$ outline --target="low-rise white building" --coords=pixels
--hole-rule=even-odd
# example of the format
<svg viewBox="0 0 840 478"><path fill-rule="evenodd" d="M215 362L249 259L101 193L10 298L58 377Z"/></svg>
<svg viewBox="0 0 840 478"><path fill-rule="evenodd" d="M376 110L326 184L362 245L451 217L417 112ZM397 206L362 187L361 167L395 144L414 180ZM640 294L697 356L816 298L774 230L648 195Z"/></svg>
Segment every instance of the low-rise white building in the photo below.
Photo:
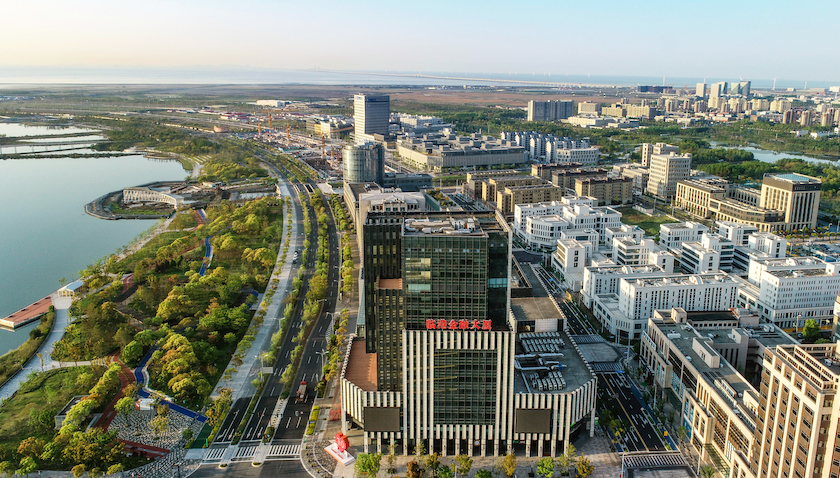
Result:
<svg viewBox="0 0 840 478"><path fill-rule="evenodd" d="M717 233L729 240L736 246L747 246L750 235L758 232L758 228L752 225L723 221L716 221Z"/></svg>
<svg viewBox="0 0 840 478"><path fill-rule="evenodd" d="M747 246L736 246L734 251L733 266L733 270L743 271L744 276L749 269L750 262L759 260L785 258L786 254L787 242L785 238L768 232L758 232L750 234L747 238Z"/></svg>
<svg viewBox="0 0 840 478"><path fill-rule="evenodd" d="M567 287L573 291L579 291L582 285L584 269L587 265L589 258L597 248L597 242L588 241L586 240L580 241L573 238L558 240L555 252L551 256L552 267L562 274L563 278L567 285Z"/></svg>
<svg viewBox="0 0 840 478"><path fill-rule="evenodd" d="M621 226L621 213L614 209L606 206L596 207L590 206L591 198L583 199L573 196L568 202L564 196L563 200L531 204L521 204L515 205L513 231L528 247L549 250L554 249L554 241L559 237L559 232L567 230L593 229L599 232L599 243L606 243L606 230L610 228L617 228Z"/></svg>
<svg viewBox="0 0 840 478"><path fill-rule="evenodd" d="M584 268L582 288L580 297L582 302L586 307L591 308L593 297L599 295L618 294L618 285L621 279L630 277L639 278L644 278L665 276L671 274L654 265L635 266L619 265L606 265L604 266L592 266Z"/></svg>
<svg viewBox="0 0 840 478"><path fill-rule="evenodd" d="M671 253L664 250L655 244L652 239L635 239L631 237L619 237L613 239L613 259L617 265L628 265L632 266L645 265L657 265L663 270L670 273L674 272L675 256Z"/></svg>
<svg viewBox="0 0 840 478"><path fill-rule="evenodd" d="M840 263L827 263L815 257L788 257L790 258L760 260L751 262L748 274L749 284L744 284L739 288L738 306L756 310L762 319L773 323L784 329L801 328L806 320L813 319L822 325L829 325L833 319L834 304L840 290Z"/></svg>
<svg viewBox="0 0 840 478"><path fill-rule="evenodd" d="M702 224L690 221L678 223L666 223L660 225L660 231L659 244L663 247L672 252L678 253L682 248L682 242L698 242L703 235L709 231L708 227Z"/></svg>
<svg viewBox="0 0 840 478"><path fill-rule="evenodd" d="M700 241L694 242L683 242L680 257L681 270L685 273L696 274L720 270L731 273L734 256L734 244L716 232L702 235Z"/></svg>
<svg viewBox="0 0 840 478"><path fill-rule="evenodd" d="M738 282L723 271L716 274L670 274L665 276L644 278L627 277L620 280L617 294L606 294L594 295L592 303L592 311L595 317L613 334L623 340L631 340L639 338L646 326L648 318L652 317L654 311L659 309L682 308L688 311L713 310L724 310L735 306L738 293Z"/></svg>

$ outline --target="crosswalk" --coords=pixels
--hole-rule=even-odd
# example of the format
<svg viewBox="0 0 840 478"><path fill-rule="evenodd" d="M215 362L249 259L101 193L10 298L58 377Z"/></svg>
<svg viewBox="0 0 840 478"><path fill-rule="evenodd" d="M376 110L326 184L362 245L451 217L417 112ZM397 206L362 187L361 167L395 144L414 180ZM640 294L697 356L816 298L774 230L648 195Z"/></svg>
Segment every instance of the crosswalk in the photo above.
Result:
<svg viewBox="0 0 840 478"><path fill-rule="evenodd" d="M607 342L602 336L595 334L587 334L585 335L572 335L571 338L578 344L600 343Z"/></svg>
<svg viewBox="0 0 840 478"><path fill-rule="evenodd" d="M301 451L301 444L281 444L263 445L255 444L253 445L233 445L228 447L212 448L208 449L203 459L204 463L228 462L240 462L252 460L256 458L260 461L294 458L300 457ZM263 447L258 456L256 456L261 445Z"/></svg>
<svg viewBox="0 0 840 478"><path fill-rule="evenodd" d="M680 466L688 466L680 452L674 452L675 453L639 454L625 455L623 459L625 469L638 468L673 467Z"/></svg>
<svg viewBox="0 0 840 478"><path fill-rule="evenodd" d="M207 453L204 458L206 460L220 460L227 448L212 448L207 451Z"/></svg>
<svg viewBox="0 0 840 478"><path fill-rule="evenodd" d="M272 445L267 454L268 458L277 457L295 457L300 456L301 445L297 444L298 445Z"/></svg>

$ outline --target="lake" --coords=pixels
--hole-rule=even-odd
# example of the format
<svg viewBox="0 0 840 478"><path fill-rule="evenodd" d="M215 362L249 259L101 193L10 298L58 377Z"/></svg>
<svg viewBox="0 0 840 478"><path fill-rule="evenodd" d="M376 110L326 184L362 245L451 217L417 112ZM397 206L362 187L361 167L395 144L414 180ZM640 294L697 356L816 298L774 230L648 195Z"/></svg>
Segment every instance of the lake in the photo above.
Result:
<svg viewBox="0 0 840 478"><path fill-rule="evenodd" d="M84 213L84 205L102 195L122 188L159 180L182 180L188 175L179 162L148 159L139 154L115 157L83 158L40 158L28 160L0 160L0 275L0 317L4 317L55 291L61 278L71 281L77 278L78 271L129 243L141 233L157 223L152 220L130 220L108 221L95 218ZM14 136L92 132L96 131L80 128L57 129L0 122L0 135ZM34 324L12 332L0 330L0 355L24 342Z"/></svg>
<svg viewBox="0 0 840 478"><path fill-rule="evenodd" d="M819 164L827 164L840 165L837 161L821 158L812 157L796 153L778 152L760 149L753 147L740 147L724 146L716 142L710 142L710 146L714 148L739 149L753 153L756 160L768 163L774 163L780 159L791 158L801 159L807 162Z"/></svg>

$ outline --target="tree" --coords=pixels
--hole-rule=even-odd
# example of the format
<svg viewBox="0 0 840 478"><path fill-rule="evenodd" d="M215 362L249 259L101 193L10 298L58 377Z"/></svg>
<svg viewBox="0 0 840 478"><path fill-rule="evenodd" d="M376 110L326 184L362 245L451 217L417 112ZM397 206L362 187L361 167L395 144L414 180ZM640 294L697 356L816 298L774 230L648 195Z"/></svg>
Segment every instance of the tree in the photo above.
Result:
<svg viewBox="0 0 840 478"><path fill-rule="evenodd" d="M447 465L441 465L437 473L438 478L453 478L453 470Z"/></svg>
<svg viewBox="0 0 840 478"><path fill-rule="evenodd" d="M83 464L79 464L74 466L71 470L75 478L80 478L85 473L86 469L85 465Z"/></svg>
<svg viewBox="0 0 840 478"><path fill-rule="evenodd" d="M811 343L815 342L817 339L821 338L820 328L816 321L812 319L807 319L802 331L802 338L804 342Z"/></svg>
<svg viewBox="0 0 840 478"><path fill-rule="evenodd" d="M575 467L575 462L577 458L576 453L577 455L576 448L570 443L565 453L557 457L556 462L557 468L561 475L567 475L572 468Z"/></svg>
<svg viewBox="0 0 840 478"><path fill-rule="evenodd" d="M158 415L150 420L149 424L152 429L155 433L156 438L157 437L168 429L168 418L164 415Z"/></svg>
<svg viewBox="0 0 840 478"><path fill-rule="evenodd" d="M513 453L509 453L504 457L499 459L496 464L496 468L505 476L508 478L512 478L514 476L516 469L516 457Z"/></svg>
<svg viewBox="0 0 840 478"><path fill-rule="evenodd" d="M433 453L435 454L428 455L423 459L423 463L424 467L430 474L431 478L438 478L439 469L441 465L438 453Z"/></svg>
<svg viewBox="0 0 840 478"><path fill-rule="evenodd" d="M714 478L714 477L716 473L716 468L713 466L709 465L705 465L700 468L700 476L704 478Z"/></svg>
<svg viewBox="0 0 840 478"><path fill-rule="evenodd" d="M126 422L126 427L130 426L129 425L128 420L130 415L136 410L135 401L130 397L126 396L119 399L115 405L114 408L117 412L121 414Z"/></svg>
<svg viewBox="0 0 840 478"><path fill-rule="evenodd" d="M357 457L354 466L356 474L367 474L370 476L375 477L379 472L381 464L382 454L380 453L369 454L365 453L360 453Z"/></svg>
<svg viewBox="0 0 840 478"><path fill-rule="evenodd" d="M407 463L406 478L422 478L425 471L419 464L415 459Z"/></svg>
<svg viewBox="0 0 840 478"><path fill-rule="evenodd" d="M389 453L387 457L388 468L387 469L387 473L394 476L397 472L396 463L397 458L396 453L396 444L392 441L389 446Z"/></svg>
<svg viewBox="0 0 840 478"><path fill-rule="evenodd" d="M130 366L136 365L142 359L143 355L143 348L142 344L135 340L131 340L123 349L121 356L121 360L125 363Z"/></svg>
<svg viewBox="0 0 840 478"><path fill-rule="evenodd" d="M576 461L576 467L579 477L585 478L593 473L594 469L594 465L592 465L589 459L585 455L581 454Z"/></svg>
<svg viewBox="0 0 840 478"><path fill-rule="evenodd" d="M462 476L466 476L470 471L472 467L473 463L473 459L469 456L465 454L462 454L455 457L457 465L455 470L458 474Z"/></svg>
<svg viewBox="0 0 840 478"><path fill-rule="evenodd" d="M7 477L8 477L10 473L14 471L14 468L11 462L7 461L2 461L4 462L0 462L0 474L2 474Z"/></svg>
<svg viewBox="0 0 840 478"><path fill-rule="evenodd" d="M33 458L28 456L21 460L20 464L20 468L14 472L18 475L27 475L33 471L37 468L37 464Z"/></svg>
<svg viewBox="0 0 840 478"><path fill-rule="evenodd" d="M489 470L483 469L476 471L475 478L493 478L492 474Z"/></svg>
<svg viewBox="0 0 840 478"><path fill-rule="evenodd" d="M555 467L555 461L550 457L544 457L539 460L537 464L537 473L541 476L545 478L551 478L553 475Z"/></svg>
<svg viewBox="0 0 840 478"><path fill-rule="evenodd" d="M17 451L21 456L34 458L39 456L43 453L45 444L44 440L34 437L28 437L19 444Z"/></svg>
<svg viewBox="0 0 840 478"><path fill-rule="evenodd" d="M421 457L426 454L426 450L424 441L421 439L422 440L418 440L415 446L415 456L420 457Z"/></svg>

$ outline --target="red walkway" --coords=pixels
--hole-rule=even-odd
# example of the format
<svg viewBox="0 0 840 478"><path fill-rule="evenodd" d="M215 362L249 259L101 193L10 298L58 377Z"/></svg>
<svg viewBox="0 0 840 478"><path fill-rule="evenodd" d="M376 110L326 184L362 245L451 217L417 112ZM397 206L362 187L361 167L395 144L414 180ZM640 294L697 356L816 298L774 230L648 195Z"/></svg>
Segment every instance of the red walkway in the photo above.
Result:
<svg viewBox="0 0 840 478"><path fill-rule="evenodd" d="M119 375L120 379L120 389L116 395L107 406L103 414L98 421L96 426L101 428L107 431L112 421L115 417L117 413L114 407L117 401L124 396L122 390L127 386L135 382L133 372L119 359L117 355L111 356L111 361L120 364L121 368Z"/></svg>

